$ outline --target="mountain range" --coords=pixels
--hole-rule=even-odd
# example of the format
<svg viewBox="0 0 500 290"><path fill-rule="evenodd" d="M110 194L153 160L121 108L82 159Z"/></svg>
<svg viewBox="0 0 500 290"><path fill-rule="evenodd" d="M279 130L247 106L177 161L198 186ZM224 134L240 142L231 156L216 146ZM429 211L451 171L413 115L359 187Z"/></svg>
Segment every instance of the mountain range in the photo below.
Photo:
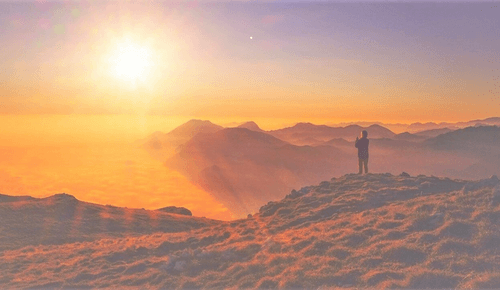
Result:
<svg viewBox="0 0 500 290"><path fill-rule="evenodd" d="M353 142L357 135L358 137L362 130L366 130L370 132L370 138L390 138L395 135L392 131L376 124L367 127L363 127L356 125L351 125L344 127L331 127L324 125L316 125L309 123L297 123L295 126L267 132L267 133L280 139L296 145L316 145L330 140L336 138L342 138Z"/></svg>
<svg viewBox="0 0 500 290"><path fill-rule="evenodd" d="M395 132L406 132L415 133L425 131L440 129L449 129L453 130L468 127L493 125L500 126L500 117L491 117L491 118L471 120L469 121L451 123L453 122L439 122L441 123L430 122L422 123L418 122L409 124L395 123L371 122L352 122L336 124L331 124L331 126L341 126L354 125L369 126L373 124L377 124L389 129Z"/></svg>
<svg viewBox="0 0 500 290"><path fill-rule="evenodd" d="M177 153L166 161L167 166L176 170L189 177L240 216L245 216L249 213L253 212L261 205L271 199L281 198L283 190L288 191L300 185L305 182L310 183L326 178L332 174L341 173L330 165L343 158L343 152L336 148L326 146L314 147L307 146L303 147L293 145L267 134L253 131L243 128L227 128L212 134L199 134L185 144L180 146Z"/></svg>
<svg viewBox="0 0 500 290"><path fill-rule="evenodd" d="M461 129L433 129L412 133L406 132L397 134L377 124L366 127L351 125L344 127L332 127L307 123L299 123L294 126L277 130L268 131L262 130L255 122L247 122L236 127L224 128L208 121L192 120L187 123L166 134L155 134L145 143L144 148L168 167L180 172L224 204L237 217L242 217L255 212L261 204L271 199L279 199L293 188L316 183L331 176L338 176L351 172L357 172L357 155L353 140L363 130L368 130L370 142L370 158L369 167L372 172L397 172L406 171L412 174L425 174L447 176L458 178L483 178L489 174L500 174L500 170L497 165L500 160L500 129L495 126L478 126Z"/></svg>

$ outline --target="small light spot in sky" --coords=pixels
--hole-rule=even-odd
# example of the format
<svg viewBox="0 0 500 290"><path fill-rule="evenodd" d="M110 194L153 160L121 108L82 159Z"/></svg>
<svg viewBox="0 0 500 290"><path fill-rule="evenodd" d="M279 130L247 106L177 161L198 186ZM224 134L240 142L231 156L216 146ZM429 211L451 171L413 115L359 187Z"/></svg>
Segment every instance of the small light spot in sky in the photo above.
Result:
<svg viewBox="0 0 500 290"><path fill-rule="evenodd" d="M250 35L250 39L253 39L252 35L251 37Z"/></svg>
<svg viewBox="0 0 500 290"><path fill-rule="evenodd" d="M65 32L65 28L63 24L58 24L53 26L55 27L53 28L55 33L58 34L64 34Z"/></svg>
<svg viewBox="0 0 500 290"><path fill-rule="evenodd" d="M71 13L74 18L75 16L75 18L80 16L80 10L76 8L74 9L72 9Z"/></svg>

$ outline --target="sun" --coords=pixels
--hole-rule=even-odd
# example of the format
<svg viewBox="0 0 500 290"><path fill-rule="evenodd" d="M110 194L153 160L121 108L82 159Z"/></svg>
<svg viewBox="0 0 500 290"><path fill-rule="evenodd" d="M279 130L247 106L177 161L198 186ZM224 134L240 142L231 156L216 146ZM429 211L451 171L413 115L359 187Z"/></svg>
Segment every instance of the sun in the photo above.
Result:
<svg viewBox="0 0 500 290"><path fill-rule="evenodd" d="M135 85L139 82L143 82L147 79L153 64L152 61L151 49L146 46L139 45L130 41L125 41L117 46L116 50L112 55L111 59L112 67L112 74L119 79L131 83Z"/></svg>

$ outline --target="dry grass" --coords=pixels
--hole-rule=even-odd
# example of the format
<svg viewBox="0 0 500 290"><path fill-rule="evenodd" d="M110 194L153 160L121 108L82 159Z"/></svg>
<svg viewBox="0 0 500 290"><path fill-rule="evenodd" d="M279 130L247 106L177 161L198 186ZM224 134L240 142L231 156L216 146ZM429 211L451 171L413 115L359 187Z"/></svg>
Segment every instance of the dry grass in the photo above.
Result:
<svg viewBox="0 0 500 290"><path fill-rule="evenodd" d="M131 236L107 237L87 241L58 243L53 240L46 244L23 245L0 252L0 285L4 288L82 288L87 287L110 288L226 288L230 289L253 288L306 288L311 289L352 288L497 288L500 284L500 236L499 232L500 207L494 203L500 187L500 182L495 178L474 182L427 177L403 177L386 174L373 174L364 176L349 175L303 190L303 194L292 194L283 200L263 206L260 211L251 218L227 222L207 222L175 233L134 233L134 225L142 218L144 227L148 222L147 215L132 213L129 228ZM71 216L66 222L77 227L76 233L94 234L90 226L85 227L86 214L77 223ZM95 223L106 224L113 215L113 210L105 214L96 210L92 216ZM25 207L10 205L10 214ZM18 236L3 236L13 245ZM172 219L170 223L180 223L180 219ZM50 208L51 203L47 202L42 208ZM81 211L89 215L90 208Z"/></svg>

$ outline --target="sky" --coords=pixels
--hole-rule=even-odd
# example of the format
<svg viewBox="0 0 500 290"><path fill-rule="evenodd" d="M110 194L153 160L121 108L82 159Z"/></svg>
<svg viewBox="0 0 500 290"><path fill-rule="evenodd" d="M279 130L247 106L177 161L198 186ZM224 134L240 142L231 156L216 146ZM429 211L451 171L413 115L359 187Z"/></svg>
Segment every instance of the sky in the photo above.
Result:
<svg viewBox="0 0 500 290"><path fill-rule="evenodd" d="M337 3L333 1L243 1L189 1L185 2L149 1L0 1L0 194L44 197L64 191L83 201L139 208L154 209L171 205L188 207L194 215L220 219L232 219L231 214L223 205L183 176L167 168L138 147L142 140L155 131L167 132L191 118L206 119L222 125L253 120L265 130L275 129L301 122L324 124L358 121L379 121L388 123L437 122L454 122L500 116L500 12L498 2L459 2L373 1Z"/></svg>
<svg viewBox="0 0 500 290"><path fill-rule="evenodd" d="M60 2L38 1L34 2L0 2L1 69L0 74L2 104L0 114L75 114L98 115L116 114L240 118L284 118L302 120L320 118L338 121L371 120L408 123L419 121L461 121L500 115L500 83L500 22L498 2L441 2L375 3L380 1L348 3L319 2L299 2L246 3L228 2L204 3L195 1L178 3L160 2Z"/></svg>

